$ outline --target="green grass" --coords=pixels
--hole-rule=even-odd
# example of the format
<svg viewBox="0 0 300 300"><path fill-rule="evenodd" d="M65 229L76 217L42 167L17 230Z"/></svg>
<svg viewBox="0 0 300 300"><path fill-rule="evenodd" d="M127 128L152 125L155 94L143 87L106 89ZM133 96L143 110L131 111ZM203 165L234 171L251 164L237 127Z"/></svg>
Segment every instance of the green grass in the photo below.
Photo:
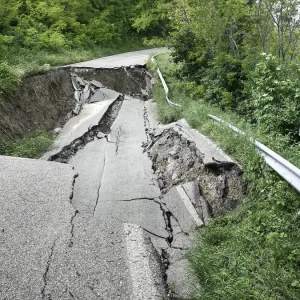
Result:
<svg viewBox="0 0 300 300"><path fill-rule="evenodd" d="M4 143L0 145L0 155L31 158L39 158L42 154L46 152L52 144L53 140L53 135L50 133L43 130L39 130L34 133L28 136L18 140L11 142Z"/></svg>
<svg viewBox="0 0 300 300"><path fill-rule="evenodd" d="M264 135L259 129L249 125L239 116L231 112L222 112L216 107L202 100L194 97L189 83L183 78L177 78L182 66L171 63L169 54L158 56L157 60L171 91L171 100L182 105L182 108L170 108L166 102L162 85L157 84L154 89L155 98L157 102L159 119L163 123L168 123L181 118L186 118L190 125L194 127L215 141L224 150L238 161L244 169L244 177L249 188L244 203L234 212L227 216L214 219L204 230L200 231L195 247L191 250L188 256L191 263L191 269L202 288L194 299L300 299L300 218L296 215L300 208L300 195L265 164L263 160L258 156L248 138L252 136L296 165L300 168L300 144L290 146L287 138L279 135ZM212 121L206 117L208 113L218 116L246 132L249 136L245 137L233 133L231 129Z"/></svg>

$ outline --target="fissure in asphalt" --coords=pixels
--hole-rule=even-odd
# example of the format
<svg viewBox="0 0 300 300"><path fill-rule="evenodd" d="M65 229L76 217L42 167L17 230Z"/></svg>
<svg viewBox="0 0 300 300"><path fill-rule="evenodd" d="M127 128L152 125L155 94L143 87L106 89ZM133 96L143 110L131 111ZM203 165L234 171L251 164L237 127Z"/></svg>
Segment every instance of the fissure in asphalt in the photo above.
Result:
<svg viewBox="0 0 300 300"><path fill-rule="evenodd" d="M113 123L117 117L120 110L122 106L124 99L124 95L121 95L111 104L101 120L100 120L98 124L92 127L80 137L71 142L70 144L64 147L61 151L56 154L52 155L48 160L50 161L54 161L62 163L68 163L71 158L81 149L83 149L85 145L91 142L96 138L97 139L107 138L106 135L110 133L110 129Z"/></svg>

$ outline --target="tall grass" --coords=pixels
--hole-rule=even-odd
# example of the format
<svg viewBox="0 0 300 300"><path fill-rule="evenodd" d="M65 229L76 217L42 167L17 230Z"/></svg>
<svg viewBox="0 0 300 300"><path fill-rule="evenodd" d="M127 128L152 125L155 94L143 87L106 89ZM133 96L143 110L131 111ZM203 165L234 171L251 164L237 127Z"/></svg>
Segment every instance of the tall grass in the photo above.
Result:
<svg viewBox="0 0 300 300"><path fill-rule="evenodd" d="M158 115L161 122L166 123L174 121L180 118L186 118L190 125L194 127L215 141L243 167L245 180L248 186L247 194L242 205L235 211L227 216L214 219L205 229L200 231L195 245L188 255L191 265L191 269L201 287L194 299L300 299L300 217L296 214L300 209L300 195L265 164L257 154L254 147L249 140L249 135L254 137L296 165L300 168L300 144L290 146L287 138L279 135L264 135L256 128L248 124L239 116L231 112L225 112L201 99L194 98L191 86L185 79L180 77L181 65L173 64L168 53L157 57L158 63L170 88L172 101L182 104L182 108L170 108L166 102L163 87L158 83L154 89L154 93L158 108ZM206 117L208 113L216 115L245 131L248 137L240 136L228 128L212 121Z"/></svg>

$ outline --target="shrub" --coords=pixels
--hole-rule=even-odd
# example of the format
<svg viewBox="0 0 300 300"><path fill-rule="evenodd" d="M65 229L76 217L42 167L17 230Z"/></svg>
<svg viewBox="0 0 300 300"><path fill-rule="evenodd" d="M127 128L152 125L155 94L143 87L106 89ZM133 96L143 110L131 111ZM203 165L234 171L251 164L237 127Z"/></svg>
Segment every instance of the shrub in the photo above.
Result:
<svg viewBox="0 0 300 300"><path fill-rule="evenodd" d="M14 92L17 88L22 79L23 75L23 72L18 69L14 68L7 63L5 62L1 62L0 65L0 91L10 92Z"/></svg>
<svg viewBox="0 0 300 300"><path fill-rule="evenodd" d="M291 137L296 138L299 131L300 109L300 65L280 65L275 57L271 55L263 55L261 60L257 65L250 77L251 95L251 104L254 109L254 116L261 129L268 133L275 132L283 134L289 134Z"/></svg>

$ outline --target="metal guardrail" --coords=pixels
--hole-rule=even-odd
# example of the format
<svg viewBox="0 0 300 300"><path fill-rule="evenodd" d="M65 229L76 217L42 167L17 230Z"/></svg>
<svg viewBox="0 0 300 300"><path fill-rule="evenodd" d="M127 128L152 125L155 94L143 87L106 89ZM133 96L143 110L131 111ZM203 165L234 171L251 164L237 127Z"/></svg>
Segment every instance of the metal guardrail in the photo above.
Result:
<svg viewBox="0 0 300 300"><path fill-rule="evenodd" d="M264 159L268 165L299 192L300 192L300 170L295 166L279 155L264 145L252 138L250 138L250 141L255 144L256 148L258 152ZM209 114L208 117L220 123L224 123L234 131L242 135L246 135L244 132L227 122L215 116Z"/></svg>
<svg viewBox="0 0 300 300"><path fill-rule="evenodd" d="M169 89L160 70L157 66L157 72L163 85L165 91L167 103L172 107L181 107L181 105L179 104L177 104L173 102L169 99ZM158 55L151 57L151 60L155 65L156 63L155 57Z"/></svg>

